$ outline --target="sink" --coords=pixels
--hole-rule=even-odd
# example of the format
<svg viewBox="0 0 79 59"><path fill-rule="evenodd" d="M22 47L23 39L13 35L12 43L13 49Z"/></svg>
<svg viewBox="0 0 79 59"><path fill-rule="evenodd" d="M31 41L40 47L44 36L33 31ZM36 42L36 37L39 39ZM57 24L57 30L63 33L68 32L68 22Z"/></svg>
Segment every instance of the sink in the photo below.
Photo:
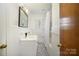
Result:
<svg viewBox="0 0 79 59"><path fill-rule="evenodd" d="M27 37L20 39L23 40L27 40L25 41L30 40L36 40L37 42L37 35L27 35Z"/></svg>

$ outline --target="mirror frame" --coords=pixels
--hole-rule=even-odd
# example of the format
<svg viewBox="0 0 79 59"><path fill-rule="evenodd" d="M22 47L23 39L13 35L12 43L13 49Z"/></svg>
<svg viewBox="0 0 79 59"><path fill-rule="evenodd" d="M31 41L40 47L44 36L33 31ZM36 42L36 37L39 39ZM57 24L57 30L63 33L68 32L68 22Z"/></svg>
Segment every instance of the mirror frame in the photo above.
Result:
<svg viewBox="0 0 79 59"><path fill-rule="evenodd" d="M19 6L19 15L18 26L20 27L27 28L28 26L28 15L25 10L24 7ZM23 12L26 16L27 20L26 18L27 22L27 25L26 26L22 26L21 21L22 21L21 16L21 11L23 11ZM24 23L23 22L23 24L24 24Z"/></svg>

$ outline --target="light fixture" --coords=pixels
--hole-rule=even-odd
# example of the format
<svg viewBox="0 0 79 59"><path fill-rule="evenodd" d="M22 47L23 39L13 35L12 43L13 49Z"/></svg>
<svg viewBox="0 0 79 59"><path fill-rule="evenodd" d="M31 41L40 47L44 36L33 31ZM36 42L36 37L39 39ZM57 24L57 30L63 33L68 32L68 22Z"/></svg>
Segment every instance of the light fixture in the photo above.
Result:
<svg viewBox="0 0 79 59"><path fill-rule="evenodd" d="M24 9L27 14L29 13L29 9L25 7L23 3L22 3L18 5L20 6L20 7Z"/></svg>
<svg viewBox="0 0 79 59"><path fill-rule="evenodd" d="M28 15L29 11L26 7L25 9L25 10Z"/></svg>

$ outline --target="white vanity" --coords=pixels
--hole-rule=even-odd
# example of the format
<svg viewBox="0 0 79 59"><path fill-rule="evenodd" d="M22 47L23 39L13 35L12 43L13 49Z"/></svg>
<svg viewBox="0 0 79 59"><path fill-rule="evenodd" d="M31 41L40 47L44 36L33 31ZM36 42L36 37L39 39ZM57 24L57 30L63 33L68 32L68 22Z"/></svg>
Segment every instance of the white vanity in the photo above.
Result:
<svg viewBox="0 0 79 59"><path fill-rule="evenodd" d="M36 56L37 48L37 36L35 35L27 35L27 37L23 39L20 40L20 47L21 51L20 49L20 55L23 56Z"/></svg>

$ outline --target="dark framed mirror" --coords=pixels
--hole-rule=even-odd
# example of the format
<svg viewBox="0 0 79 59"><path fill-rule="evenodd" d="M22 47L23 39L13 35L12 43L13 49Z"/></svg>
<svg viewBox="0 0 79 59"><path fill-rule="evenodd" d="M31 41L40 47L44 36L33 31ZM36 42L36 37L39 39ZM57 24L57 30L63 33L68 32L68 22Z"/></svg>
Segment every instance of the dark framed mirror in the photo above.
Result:
<svg viewBox="0 0 79 59"><path fill-rule="evenodd" d="M19 17L18 26L20 27L27 28L28 26L28 16L25 9L23 7L19 7Z"/></svg>

